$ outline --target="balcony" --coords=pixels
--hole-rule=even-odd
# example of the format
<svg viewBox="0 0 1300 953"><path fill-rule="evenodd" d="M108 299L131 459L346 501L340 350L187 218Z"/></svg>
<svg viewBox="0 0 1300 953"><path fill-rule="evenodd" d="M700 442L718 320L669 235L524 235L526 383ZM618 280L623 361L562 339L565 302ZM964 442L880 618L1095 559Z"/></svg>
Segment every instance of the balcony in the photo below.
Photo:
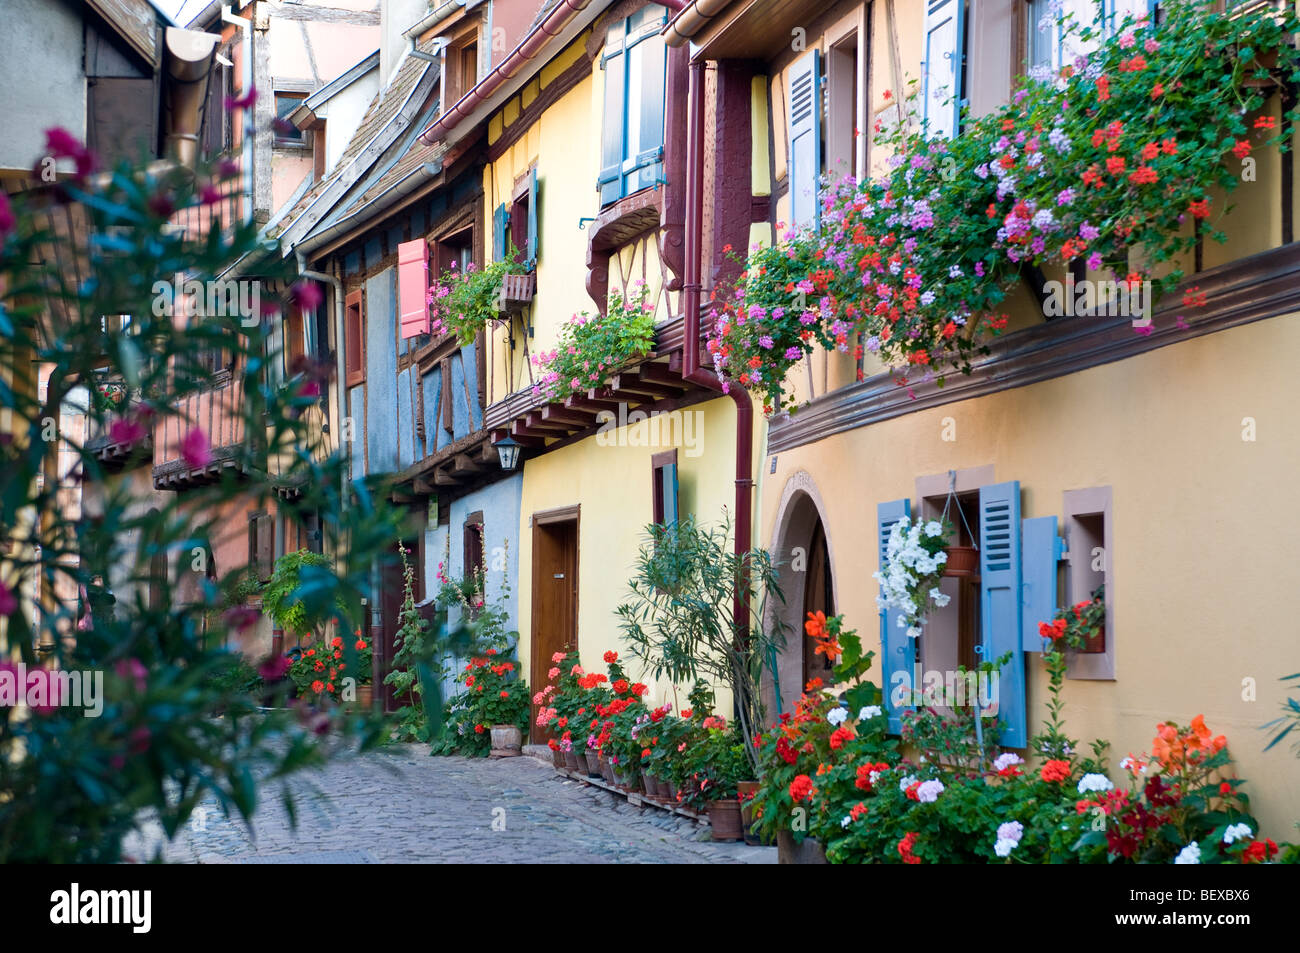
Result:
<svg viewBox="0 0 1300 953"><path fill-rule="evenodd" d="M242 377L222 370L215 378L218 383L211 389L182 398L174 404L175 413L158 422L153 431L153 481L156 489L177 490L217 482L227 470L243 471L246 432L243 414L244 400ZM200 428L208 438L211 459L201 466L194 466L181 454L181 441L191 428Z"/></svg>

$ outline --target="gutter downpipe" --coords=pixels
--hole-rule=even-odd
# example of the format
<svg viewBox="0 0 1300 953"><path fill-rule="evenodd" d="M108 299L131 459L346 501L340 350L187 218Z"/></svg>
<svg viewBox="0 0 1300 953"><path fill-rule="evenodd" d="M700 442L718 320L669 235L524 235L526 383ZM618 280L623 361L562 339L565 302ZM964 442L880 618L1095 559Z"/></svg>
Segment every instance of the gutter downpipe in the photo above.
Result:
<svg viewBox="0 0 1300 953"><path fill-rule="evenodd" d="M243 220L246 225L253 220L252 152L254 135L254 120L253 111L249 106L241 109L243 121L241 149L241 174L245 199ZM221 10L222 22L234 25L242 31L244 48L242 59L241 97L247 97L253 84L252 43L252 21L247 18L235 15L229 5L223 4Z"/></svg>
<svg viewBox="0 0 1300 953"><path fill-rule="evenodd" d="M342 344L344 339L344 294L341 280L334 276L307 268L306 253L295 248L295 256L300 277L318 281L330 285L334 292L334 324L336 339L336 385L338 414L331 430L341 437L345 429L342 422L349 416L348 398L344 363L345 357ZM341 501L346 501L346 493L350 470L344 472L341 490L342 494Z"/></svg>
<svg viewBox="0 0 1300 953"><path fill-rule="evenodd" d="M685 280L683 284L684 322L682 375L685 381L720 392L724 390L717 376L699 366L703 214L704 62L692 59L689 68L686 161ZM736 405L735 528L735 553L741 555L748 552L752 545L753 437L753 407L747 390L730 386L726 392ZM733 606L736 620L741 620L736 635L741 646L747 645L749 637L749 586L746 578L738 581Z"/></svg>

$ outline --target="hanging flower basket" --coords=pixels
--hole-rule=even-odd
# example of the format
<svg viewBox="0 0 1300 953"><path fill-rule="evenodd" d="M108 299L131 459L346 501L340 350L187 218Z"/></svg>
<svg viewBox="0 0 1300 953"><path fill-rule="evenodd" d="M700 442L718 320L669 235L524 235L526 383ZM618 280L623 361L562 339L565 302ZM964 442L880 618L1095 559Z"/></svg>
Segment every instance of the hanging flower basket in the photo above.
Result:
<svg viewBox="0 0 1300 953"><path fill-rule="evenodd" d="M946 577L967 578L975 575L978 568L978 549L973 546L950 546L946 548L947 558L942 575Z"/></svg>

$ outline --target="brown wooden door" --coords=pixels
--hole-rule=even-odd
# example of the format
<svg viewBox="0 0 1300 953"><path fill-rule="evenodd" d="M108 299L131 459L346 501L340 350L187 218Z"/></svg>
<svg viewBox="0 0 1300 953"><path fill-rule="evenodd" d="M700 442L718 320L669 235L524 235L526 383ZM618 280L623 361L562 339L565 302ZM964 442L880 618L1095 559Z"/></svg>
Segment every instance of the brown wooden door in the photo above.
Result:
<svg viewBox="0 0 1300 953"><path fill-rule="evenodd" d="M578 521L575 517L545 521L540 517L534 517L533 543L532 619L530 669L534 686L539 689L546 684L545 674L553 667L552 655L575 648L577 643L578 555ZM538 706L534 703L530 720L533 743L544 743L551 734L535 724Z"/></svg>
<svg viewBox="0 0 1300 953"><path fill-rule="evenodd" d="M807 575L804 593L802 620L806 622L809 613L823 612L828 618L834 615L833 589L828 547L822 523L818 519L813 530L808 551ZM815 655L816 643L804 629L802 633L803 651L803 681L805 685L814 677L821 678L825 683L830 684L832 667L826 655Z"/></svg>
<svg viewBox="0 0 1300 953"><path fill-rule="evenodd" d="M382 684L387 674L393 670L392 658L395 652L395 638L400 625L400 617L404 596L404 579L402 565L398 549L395 544L389 551L390 559L384 561L381 571L381 583L379 597L382 624L380 637L375 639L372 646L375 663L375 693L382 695L384 712L393 712L407 702L396 697L392 686ZM413 542L407 542L408 559L412 558Z"/></svg>

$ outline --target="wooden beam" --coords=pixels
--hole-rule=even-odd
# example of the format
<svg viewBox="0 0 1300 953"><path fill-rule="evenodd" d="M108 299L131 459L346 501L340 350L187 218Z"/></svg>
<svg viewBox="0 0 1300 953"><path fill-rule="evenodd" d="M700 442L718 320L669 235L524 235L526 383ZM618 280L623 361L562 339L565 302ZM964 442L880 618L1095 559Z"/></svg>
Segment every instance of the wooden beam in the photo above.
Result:
<svg viewBox="0 0 1300 953"><path fill-rule="evenodd" d="M540 412L531 412L524 418L525 426L531 430L567 434L576 429L575 425L553 421L544 420Z"/></svg>
<svg viewBox="0 0 1300 953"><path fill-rule="evenodd" d="M536 446L544 446L545 437L555 434L536 431L528 428L523 417L512 422L510 428L510 436L523 446L528 446L525 441L535 442Z"/></svg>
<svg viewBox="0 0 1300 953"><path fill-rule="evenodd" d="M667 363L645 363L638 369L641 380L671 388L680 393L690 389L691 385L680 377L680 372L674 373Z"/></svg>
<svg viewBox="0 0 1300 953"><path fill-rule="evenodd" d="M568 397L564 402L564 407L596 414L602 411L609 411L617 413L621 405L619 401L611 399L596 399L588 396L575 394ZM589 390L586 394L592 394Z"/></svg>
<svg viewBox="0 0 1300 953"><path fill-rule="evenodd" d="M438 469L433 472L434 484L437 486L458 486L461 482L453 476L445 469Z"/></svg>
<svg viewBox="0 0 1300 953"><path fill-rule="evenodd" d="M658 398L676 396L681 393L681 389L645 380L637 371L626 371L612 377L611 388L617 392L627 392L645 394L653 398Z"/></svg>
<svg viewBox="0 0 1300 953"><path fill-rule="evenodd" d="M484 470L482 465L477 462L467 453L462 453L455 456L452 463L451 470L453 476L469 476L476 475Z"/></svg>
<svg viewBox="0 0 1300 953"><path fill-rule="evenodd" d="M435 487L426 479L422 477L415 477L413 481L413 489L417 494L426 495L433 495L436 491Z"/></svg>
<svg viewBox="0 0 1300 953"><path fill-rule="evenodd" d="M542 421L570 424L578 428L585 428L596 424L596 414L564 407L558 404L549 404L540 410Z"/></svg>

